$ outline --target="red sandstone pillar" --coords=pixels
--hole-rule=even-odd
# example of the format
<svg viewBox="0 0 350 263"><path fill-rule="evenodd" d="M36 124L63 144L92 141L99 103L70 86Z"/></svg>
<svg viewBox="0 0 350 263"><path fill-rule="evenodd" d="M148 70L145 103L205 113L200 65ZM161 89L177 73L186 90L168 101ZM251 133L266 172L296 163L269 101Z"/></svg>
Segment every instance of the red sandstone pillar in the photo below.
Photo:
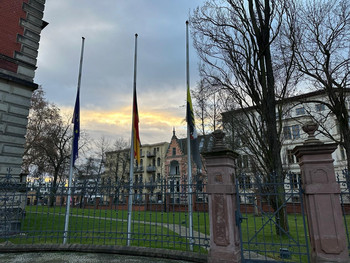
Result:
<svg viewBox="0 0 350 263"><path fill-rule="evenodd" d="M235 175L234 170L235 166L234 161L237 156L234 152L229 150L224 146L223 141L224 133L218 130L213 133L215 141L212 152L204 154L206 162L207 173L208 179L207 192L209 195L209 210L210 232L210 248L208 258L208 263L232 263L241 262L241 256L239 232L234 216L236 208L236 196L234 180Z"/></svg>
<svg viewBox="0 0 350 263"><path fill-rule="evenodd" d="M349 262L347 243L345 230L339 197L340 191L340 187L336 180L333 163L332 154L337 147L336 143L330 144L324 144L313 136L314 133L317 128L317 125L308 124L303 126L303 130L309 134L309 138L304 143L304 145L295 147L292 152L299 158L299 164L301 169L301 173L304 192L304 199L307 218L309 235L311 247L311 262Z"/></svg>

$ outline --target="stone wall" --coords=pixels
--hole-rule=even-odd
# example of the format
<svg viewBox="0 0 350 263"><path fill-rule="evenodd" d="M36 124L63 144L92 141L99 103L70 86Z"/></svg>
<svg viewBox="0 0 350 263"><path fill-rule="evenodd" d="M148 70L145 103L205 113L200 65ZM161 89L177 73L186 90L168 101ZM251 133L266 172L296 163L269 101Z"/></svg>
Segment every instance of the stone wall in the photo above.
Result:
<svg viewBox="0 0 350 263"><path fill-rule="evenodd" d="M4 0L1 2L0 15L0 176L7 175L7 169L11 167L11 173L14 178L18 178L21 172L22 160L24 148L27 121L32 93L38 86L33 81L35 73L41 31L48 24L42 20L45 4L45 0Z"/></svg>

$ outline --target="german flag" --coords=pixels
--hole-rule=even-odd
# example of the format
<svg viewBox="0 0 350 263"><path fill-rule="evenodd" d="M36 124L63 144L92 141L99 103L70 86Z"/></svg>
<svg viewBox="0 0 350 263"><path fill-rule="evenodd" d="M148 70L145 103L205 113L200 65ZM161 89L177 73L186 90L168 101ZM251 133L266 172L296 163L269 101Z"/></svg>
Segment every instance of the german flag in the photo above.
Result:
<svg viewBox="0 0 350 263"><path fill-rule="evenodd" d="M136 88L134 88L133 101L133 143L134 157L136 160L139 165L140 163L140 144L139 131L139 121L138 110L137 101Z"/></svg>

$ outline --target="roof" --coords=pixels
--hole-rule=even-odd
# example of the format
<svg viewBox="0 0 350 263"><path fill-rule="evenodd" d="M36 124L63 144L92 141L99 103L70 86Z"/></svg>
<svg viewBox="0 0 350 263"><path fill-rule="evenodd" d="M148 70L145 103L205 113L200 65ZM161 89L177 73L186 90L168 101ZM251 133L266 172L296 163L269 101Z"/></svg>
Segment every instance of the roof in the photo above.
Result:
<svg viewBox="0 0 350 263"><path fill-rule="evenodd" d="M314 91L297 95L290 97L285 98L283 99L277 100L277 104L283 104L287 103L296 102L307 101L307 99L321 95L326 94L326 91L323 89L315 91ZM252 107L240 108L229 111L221 113L223 117L226 115L234 113L237 113L255 108L255 106L250 106ZM344 94L345 93L348 93L350 96L350 89L343 89Z"/></svg>
<svg viewBox="0 0 350 263"><path fill-rule="evenodd" d="M197 139L198 140L199 150L200 153L209 152L210 152L213 146L214 139L211 135L199 135ZM180 148L184 155L187 155L187 138L178 139L175 135L175 138L177 141Z"/></svg>

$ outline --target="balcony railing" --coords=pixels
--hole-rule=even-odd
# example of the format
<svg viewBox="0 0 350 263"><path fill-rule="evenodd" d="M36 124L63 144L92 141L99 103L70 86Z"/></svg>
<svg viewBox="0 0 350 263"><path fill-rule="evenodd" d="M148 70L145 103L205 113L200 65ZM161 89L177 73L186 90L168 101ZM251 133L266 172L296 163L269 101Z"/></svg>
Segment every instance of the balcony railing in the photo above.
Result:
<svg viewBox="0 0 350 263"><path fill-rule="evenodd" d="M144 172L144 167L142 166L134 166L134 173L140 173Z"/></svg>
<svg viewBox="0 0 350 263"><path fill-rule="evenodd" d="M150 152L147 152L147 157L151 158L149 157L155 157L156 154L153 152L154 153Z"/></svg>
<svg viewBox="0 0 350 263"><path fill-rule="evenodd" d="M155 172L156 171L156 167L154 166L148 166L147 168L147 172Z"/></svg>

